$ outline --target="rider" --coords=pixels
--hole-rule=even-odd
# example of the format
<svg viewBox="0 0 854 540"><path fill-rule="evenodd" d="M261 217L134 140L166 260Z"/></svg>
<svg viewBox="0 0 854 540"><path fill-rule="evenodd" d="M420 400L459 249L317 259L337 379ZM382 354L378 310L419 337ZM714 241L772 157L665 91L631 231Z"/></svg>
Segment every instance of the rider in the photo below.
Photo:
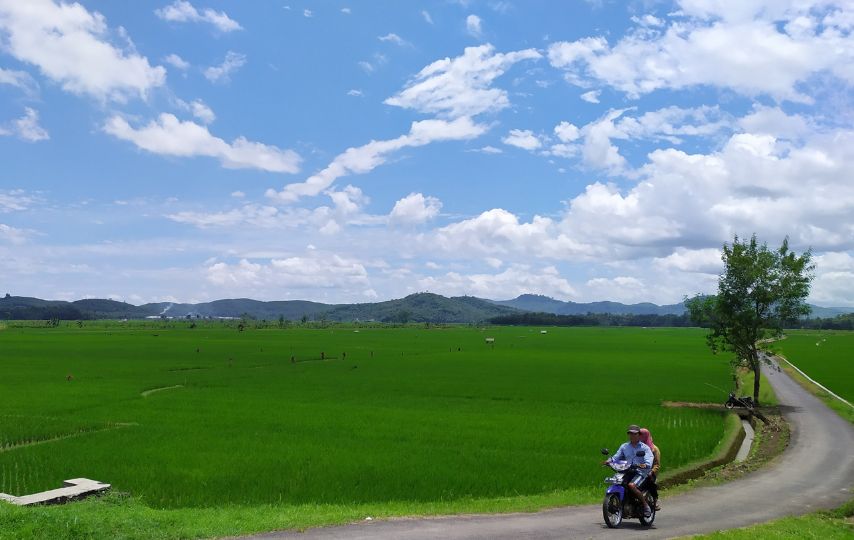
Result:
<svg viewBox="0 0 854 540"><path fill-rule="evenodd" d="M640 428L641 442L650 447L653 453L653 463L649 479L651 483L649 489L656 501L656 511L661 509L658 497L657 475L660 469L661 457L659 448L654 444L652 436L650 432L647 428Z"/></svg>
<svg viewBox="0 0 854 540"><path fill-rule="evenodd" d="M615 454L609 459L604 461L603 465L609 464L610 462L622 460L628 461L631 465L636 466L636 474L629 480L628 487L631 492L638 500L642 502L644 509L644 517L648 519L651 515L651 510L646 500L642 495L639 488L647 478L652 470L653 460L653 453L649 446L641 442L640 427L633 424L628 426L627 431L629 442L623 443ZM643 451L643 456L637 456L638 451Z"/></svg>

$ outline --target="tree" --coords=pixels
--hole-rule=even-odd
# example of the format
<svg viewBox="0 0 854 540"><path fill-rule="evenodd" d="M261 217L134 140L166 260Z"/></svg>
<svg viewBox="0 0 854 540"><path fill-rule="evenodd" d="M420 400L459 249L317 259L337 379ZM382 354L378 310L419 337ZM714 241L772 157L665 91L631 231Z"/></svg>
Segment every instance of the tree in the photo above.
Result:
<svg viewBox="0 0 854 540"><path fill-rule="evenodd" d="M710 329L706 341L713 352L726 351L734 353L733 368L745 367L754 373L753 399L759 405L761 350L764 341L782 336L783 325L811 313L805 300L809 293L814 268L810 249L799 256L789 249L787 237L777 251L769 250L766 243L759 245L755 233L749 241L741 241L736 234L731 246L724 243L722 257L724 269L718 280L718 292L716 296L697 296L685 302L694 321Z"/></svg>

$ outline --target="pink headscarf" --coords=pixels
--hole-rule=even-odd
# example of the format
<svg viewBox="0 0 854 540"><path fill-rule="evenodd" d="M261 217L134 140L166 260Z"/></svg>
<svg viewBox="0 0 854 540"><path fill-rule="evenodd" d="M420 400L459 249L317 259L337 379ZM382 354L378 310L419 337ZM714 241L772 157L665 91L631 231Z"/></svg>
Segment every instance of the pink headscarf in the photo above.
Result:
<svg viewBox="0 0 854 540"><path fill-rule="evenodd" d="M654 448L653 439L649 430L645 428L640 428L640 440L645 444L651 448Z"/></svg>

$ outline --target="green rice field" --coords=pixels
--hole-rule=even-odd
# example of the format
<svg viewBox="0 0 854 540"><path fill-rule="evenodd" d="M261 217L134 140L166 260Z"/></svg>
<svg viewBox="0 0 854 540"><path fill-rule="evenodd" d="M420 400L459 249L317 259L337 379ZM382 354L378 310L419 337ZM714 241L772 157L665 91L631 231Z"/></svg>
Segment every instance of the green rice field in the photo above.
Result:
<svg viewBox="0 0 854 540"><path fill-rule="evenodd" d="M65 478L86 477L107 482L157 508L271 504L276 505L442 502L466 498L522 497L570 489L591 500L600 497L604 475L599 448L621 444L628 422L650 427L663 454L665 471L711 455L724 434L724 416L712 410L661 407L661 401L722 401L730 380L727 359L708 352L702 329L552 328L486 327L359 327L236 329L233 324L203 323L194 329L183 323L90 323L49 328L22 328L12 324L0 331L0 492L19 495L58 487Z"/></svg>
<svg viewBox="0 0 854 540"><path fill-rule="evenodd" d="M836 331L789 331L785 340L775 343L775 350L779 351L792 363L812 378L850 402L854 402L854 341L854 332Z"/></svg>

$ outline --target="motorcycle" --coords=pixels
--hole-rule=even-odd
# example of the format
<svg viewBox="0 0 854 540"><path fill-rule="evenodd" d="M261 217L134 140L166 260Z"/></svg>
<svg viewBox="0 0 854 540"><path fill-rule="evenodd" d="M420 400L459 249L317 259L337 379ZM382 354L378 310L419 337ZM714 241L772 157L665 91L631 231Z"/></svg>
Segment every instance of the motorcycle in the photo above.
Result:
<svg viewBox="0 0 854 540"><path fill-rule="evenodd" d="M609 484L603 502L603 515L606 525L610 528L618 528L624 519L639 519L642 526L652 526L656 516L656 499L649 487L649 480L641 488L641 493L649 506L651 513L649 517L644 517L643 504L629 491L627 484L638 469L627 461L619 461L613 462L609 461L608 466L614 471L613 475L605 479L605 483ZM611 453L606 449L602 449L602 455L608 455ZM639 451L636 455L640 457L644 456L644 451Z"/></svg>
<svg viewBox="0 0 854 540"><path fill-rule="evenodd" d="M749 409L754 409L754 403L752 397L748 396L744 396L740 398L736 397L735 393L730 393L727 401L724 406L728 409L732 409L735 407L743 407Z"/></svg>

